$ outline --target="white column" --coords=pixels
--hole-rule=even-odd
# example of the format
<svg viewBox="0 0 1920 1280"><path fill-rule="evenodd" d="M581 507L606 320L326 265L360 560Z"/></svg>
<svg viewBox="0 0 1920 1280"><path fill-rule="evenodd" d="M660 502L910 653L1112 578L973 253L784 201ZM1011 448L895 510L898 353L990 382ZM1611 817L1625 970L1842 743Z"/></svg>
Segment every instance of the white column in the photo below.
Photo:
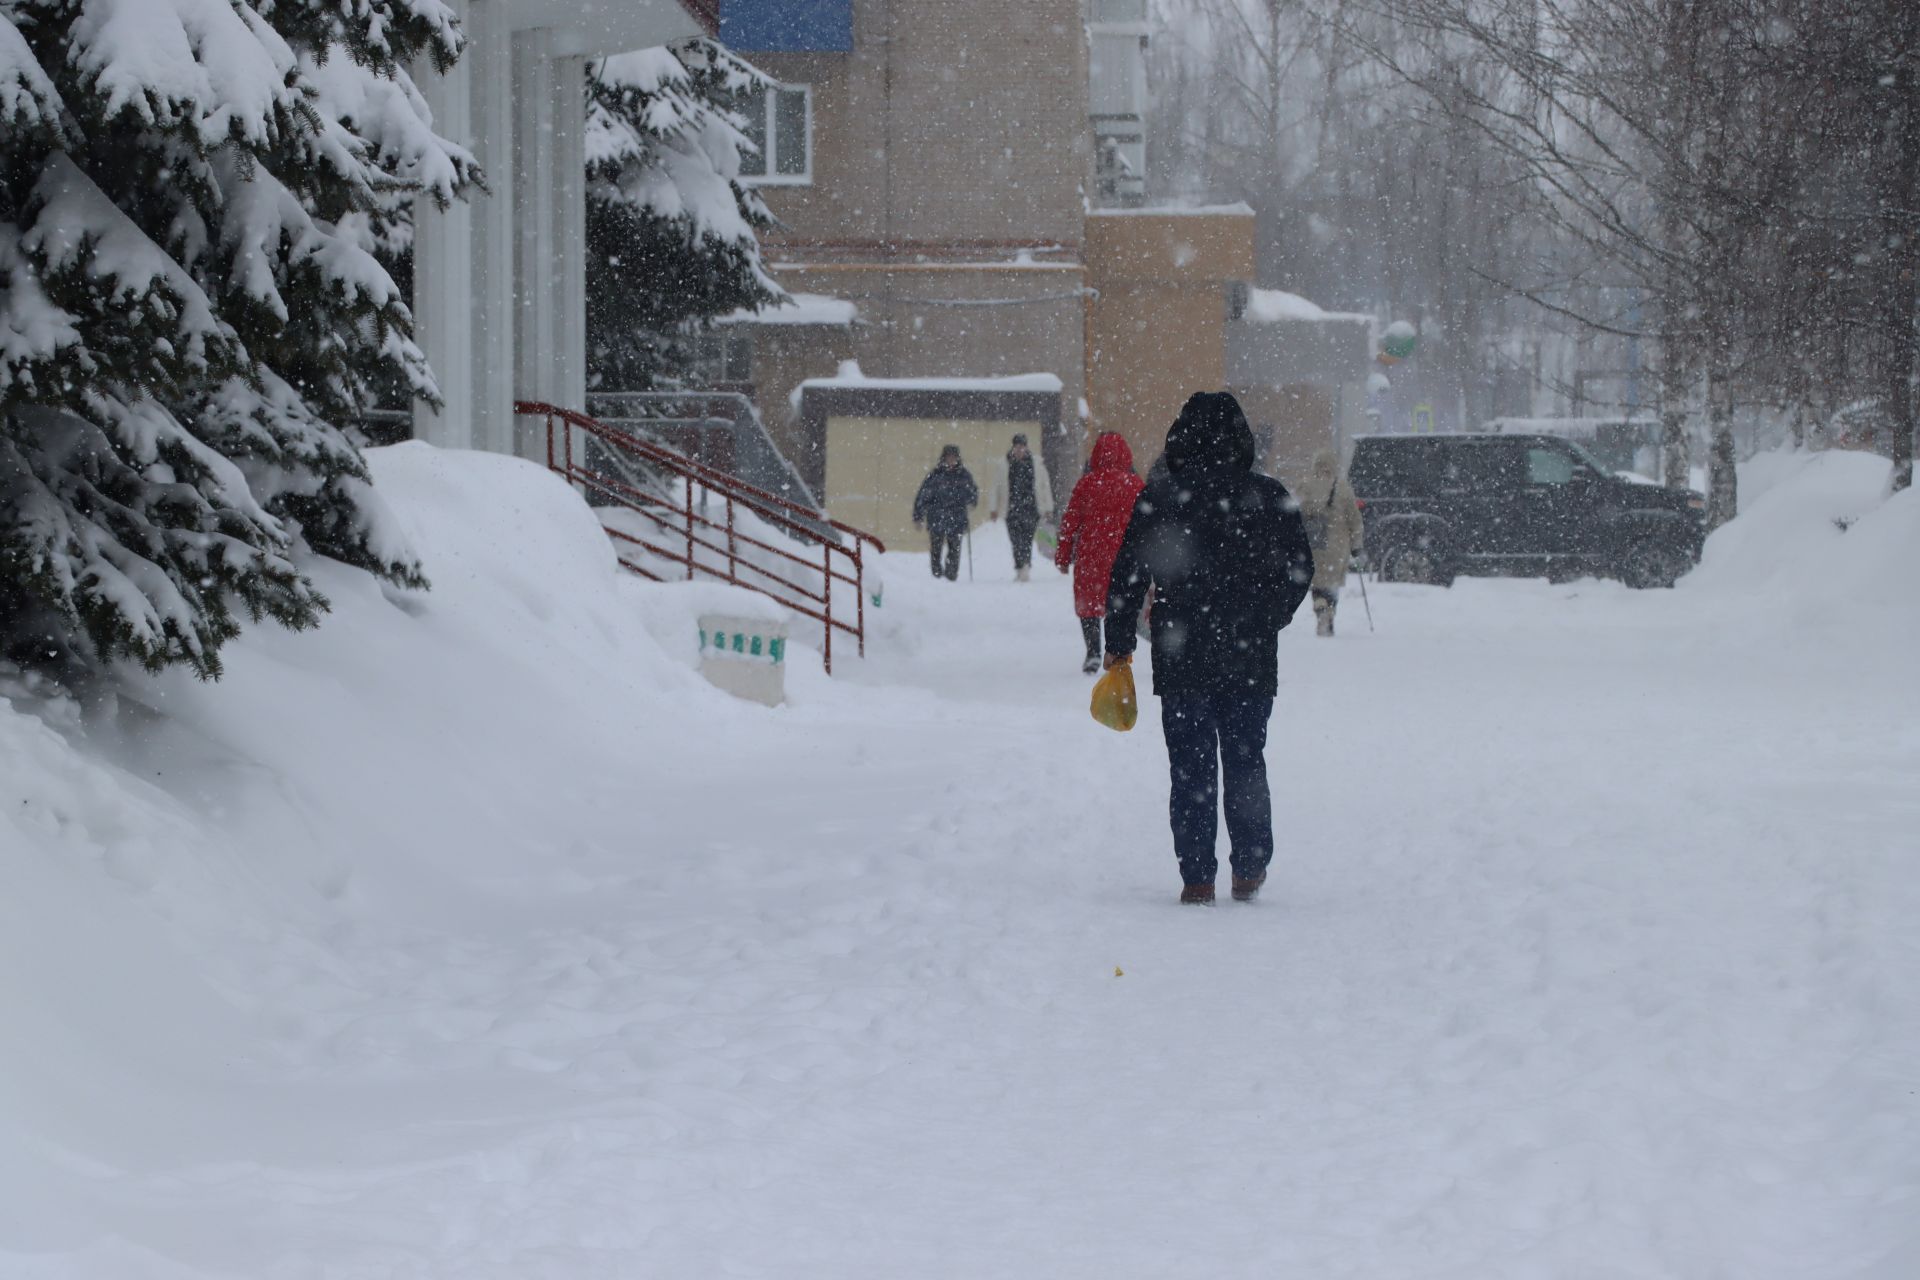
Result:
<svg viewBox="0 0 1920 1280"><path fill-rule="evenodd" d="M416 202L413 311L417 339L436 375L443 403L438 411L425 401L415 401L414 412L415 437L442 447L463 448L473 445L474 367L470 320L472 287L471 214L467 205L457 200L443 210L425 197ZM444 76L423 64L416 72L417 83L432 113L435 130L451 140L465 143L472 135L469 65L463 60ZM464 18L468 0L454 0L455 13Z"/></svg>
<svg viewBox="0 0 1920 1280"><path fill-rule="evenodd" d="M553 371L555 395L559 404L586 411L586 301L585 58L576 56L559 60L554 66L553 145L550 154L554 238L552 266L557 306Z"/></svg>
<svg viewBox="0 0 1920 1280"><path fill-rule="evenodd" d="M516 398L558 403L552 370L557 314L552 266L555 232L548 155L552 145L554 92L550 32L542 29L519 32L513 37L512 66L515 129L512 178L515 299L514 385ZM515 450L529 456L537 452L528 422L518 422Z"/></svg>
<svg viewBox="0 0 1920 1280"><path fill-rule="evenodd" d="M584 58L556 56L550 30L520 32L513 40L512 65L516 107L512 189L517 324L514 375L517 396L584 411L586 383L585 297ZM515 448L525 456L540 456L544 445L527 434L538 424L521 421Z"/></svg>
<svg viewBox="0 0 1920 1280"><path fill-rule="evenodd" d="M470 68L473 151L487 177L490 191L472 193L472 263L473 439L476 447L500 453L513 451L512 405L515 383L514 103L511 38L505 0L470 0L471 12L466 28L470 42L462 61Z"/></svg>

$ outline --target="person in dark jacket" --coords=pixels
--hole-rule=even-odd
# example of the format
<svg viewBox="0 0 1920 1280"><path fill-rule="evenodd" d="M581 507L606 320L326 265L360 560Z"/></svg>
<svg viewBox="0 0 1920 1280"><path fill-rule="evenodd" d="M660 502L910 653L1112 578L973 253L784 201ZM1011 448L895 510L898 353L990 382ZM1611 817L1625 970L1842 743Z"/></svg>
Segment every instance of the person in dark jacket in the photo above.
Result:
<svg viewBox="0 0 1920 1280"><path fill-rule="evenodd" d="M1273 849L1271 803L1264 758L1267 727L1277 689L1277 638L1308 594L1315 566L1297 503L1278 480L1254 473L1255 443L1247 419L1231 393L1214 392L1191 395L1167 434L1165 475L1151 477L1137 499L1113 568L1105 625L1105 666L1129 660L1136 644L1135 621L1150 585L1155 593L1150 622L1154 691L1160 698L1171 772L1170 821L1187 904L1214 900L1216 816L1222 773L1234 898L1251 901L1265 880Z"/></svg>
<svg viewBox="0 0 1920 1280"><path fill-rule="evenodd" d="M978 503L979 491L974 479L962 463L959 446L950 444L943 447L938 464L923 481L915 498L912 515L915 527L925 527L929 533L932 575L954 581L958 578L962 540L969 528L968 510Z"/></svg>
<svg viewBox="0 0 1920 1280"><path fill-rule="evenodd" d="M1018 582L1029 582L1035 534L1042 520L1051 516L1053 511L1051 480L1043 460L1031 451L1026 434L1013 434L1008 453L994 465L987 503L990 521L999 521L1004 512Z"/></svg>

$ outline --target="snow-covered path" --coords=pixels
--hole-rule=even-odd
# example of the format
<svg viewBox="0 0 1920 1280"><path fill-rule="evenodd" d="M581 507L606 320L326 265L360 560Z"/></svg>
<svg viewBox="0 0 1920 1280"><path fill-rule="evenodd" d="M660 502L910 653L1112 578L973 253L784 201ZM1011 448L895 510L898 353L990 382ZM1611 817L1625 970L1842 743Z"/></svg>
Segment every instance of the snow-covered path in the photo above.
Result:
<svg viewBox="0 0 1920 1280"><path fill-rule="evenodd" d="M742 1153L759 1176L703 1230L680 1212L666 1234L753 1274L1488 1276L1906 1275L1915 1268L1914 933L1919 906L1903 832L1919 814L1895 762L1915 763L1911 710L1858 667L1674 633L1685 603L1597 584L1464 583L1455 592L1385 592L1377 636L1352 615L1333 645L1290 632L1270 760L1284 817L1274 880L1261 904L1179 911L1164 826L1163 756L1151 722L1124 739L1088 722L1062 584L940 586L897 582L930 639L909 665L875 658L873 679L927 679L942 701L863 705L859 746L818 763L858 771L863 837L834 815L794 827L785 853L827 874L786 871L767 887L729 882L716 927L745 907L748 938L781 917L813 938L777 964L821 1005L776 1042L799 1049ZM815 813L803 783L779 807ZM722 1037L760 1035L750 1017Z"/></svg>
<svg viewBox="0 0 1920 1280"><path fill-rule="evenodd" d="M1907 1280L1920 1273L1919 880L1913 865L1920 708L1888 635L1764 631L1700 591L1635 594L1605 583L1463 582L1451 591L1375 588L1376 634L1352 599L1334 643L1289 631L1270 751L1281 847L1261 903L1178 908L1156 701L1130 736L1091 723L1065 580L1013 584L994 532L975 546L979 583L930 583L917 555L892 556L873 656L832 683L796 658L793 707L764 713L678 687L565 684L565 662L507 680L471 707L433 701L508 667L457 645L431 674L376 658L466 604L458 559L417 619L334 580L357 666L272 638L212 694L176 686L175 727L154 729L139 774L184 771L130 847L85 803L111 882L161 904L220 1003L125 940L136 919L115 905L94 940L57 917L34 953L66 1003L122 986L159 1014L99 1060L48 1050L46 1077L0 1074L35 1110L0 1115L68 1153L35 1165L31 1141L0 1151L0 1182L26 1211L0 1235L0 1275L17 1276L628 1280L632 1277L1298 1277L1302 1280ZM221 699L270 700L295 712L339 704L350 689L401 745L312 720L298 749L208 718ZM418 723L441 735L511 734L521 758L450 757L378 788ZM490 644L548 646L576 626L548 581L502 575L528 638L497 627ZM215 816L233 851L177 853L169 802ZM70 975L58 947L122 947L145 971Z"/></svg>

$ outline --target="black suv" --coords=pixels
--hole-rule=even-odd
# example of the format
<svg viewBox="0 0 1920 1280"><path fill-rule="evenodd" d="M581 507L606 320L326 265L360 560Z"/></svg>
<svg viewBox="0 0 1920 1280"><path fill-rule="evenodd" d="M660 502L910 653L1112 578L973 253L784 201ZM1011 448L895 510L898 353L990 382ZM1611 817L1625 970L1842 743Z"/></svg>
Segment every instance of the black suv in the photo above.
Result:
<svg viewBox="0 0 1920 1280"><path fill-rule="evenodd" d="M1704 500L1701 494L1622 480L1575 442L1547 435L1372 436L1358 439L1350 470L1351 486L1362 503L1366 545L1384 580L1450 585L1456 574L1546 576L1563 580L1590 573L1616 577L1635 588L1669 587L1698 561L1704 536Z"/></svg>

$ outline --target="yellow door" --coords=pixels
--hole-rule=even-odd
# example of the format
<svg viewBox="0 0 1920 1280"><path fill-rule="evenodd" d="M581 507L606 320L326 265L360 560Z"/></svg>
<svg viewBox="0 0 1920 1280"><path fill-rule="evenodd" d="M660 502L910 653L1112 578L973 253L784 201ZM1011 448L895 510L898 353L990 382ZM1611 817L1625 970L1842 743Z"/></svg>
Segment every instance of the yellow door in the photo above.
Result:
<svg viewBox="0 0 1920 1280"><path fill-rule="evenodd" d="M912 525L912 505L922 480L937 463L942 445L955 444L961 448L962 460L981 489L981 504L970 514L976 527L987 517L985 504L995 462L1007 453L1013 434L1024 433L1036 446L1040 438L1040 423L1014 420L975 420L835 416L826 422L825 505L834 518L877 535L893 550L918 547L922 536Z"/></svg>

